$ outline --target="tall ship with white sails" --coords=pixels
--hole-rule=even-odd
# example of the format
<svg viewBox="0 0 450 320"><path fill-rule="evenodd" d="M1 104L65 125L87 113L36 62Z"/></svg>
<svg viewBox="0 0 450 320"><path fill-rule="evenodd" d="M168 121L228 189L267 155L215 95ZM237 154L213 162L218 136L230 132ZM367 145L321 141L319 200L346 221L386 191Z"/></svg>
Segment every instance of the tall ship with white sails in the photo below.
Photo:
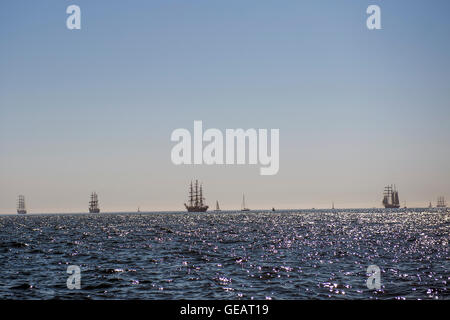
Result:
<svg viewBox="0 0 450 320"><path fill-rule="evenodd" d="M398 208L400 207L400 203L398 193L395 186L391 185L390 186L386 186L384 190L384 194L382 202L385 208Z"/></svg>
<svg viewBox="0 0 450 320"><path fill-rule="evenodd" d="M98 200L98 196L96 192L92 192L89 204L89 212L92 213L99 213L100 211Z"/></svg>
<svg viewBox="0 0 450 320"><path fill-rule="evenodd" d="M198 180L196 180L194 185L191 180L189 192L189 199L188 204L184 204L188 212L206 212L209 207L209 206L205 205L204 202L205 198L203 196L203 192L201 183L199 186Z"/></svg>
<svg viewBox="0 0 450 320"><path fill-rule="evenodd" d="M25 205L25 199L24 195L20 195L18 196L17 205L17 213L20 214L26 214L27 212Z"/></svg>

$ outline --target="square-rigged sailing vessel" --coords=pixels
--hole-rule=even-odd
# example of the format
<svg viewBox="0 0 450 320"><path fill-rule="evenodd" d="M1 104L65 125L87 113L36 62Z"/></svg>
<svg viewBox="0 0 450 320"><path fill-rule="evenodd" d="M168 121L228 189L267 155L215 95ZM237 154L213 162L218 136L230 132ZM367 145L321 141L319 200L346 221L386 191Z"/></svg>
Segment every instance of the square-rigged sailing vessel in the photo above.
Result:
<svg viewBox="0 0 450 320"><path fill-rule="evenodd" d="M209 207L203 203L204 199L202 189L202 185L199 186L198 181L197 179L194 186L191 180L189 194L189 204L184 204L188 212L206 212L208 208Z"/></svg>
<svg viewBox="0 0 450 320"><path fill-rule="evenodd" d="M91 195L91 199L89 203L89 212L92 213L99 213L100 211L98 204L98 194L97 196L96 192L92 192Z"/></svg>
<svg viewBox="0 0 450 320"><path fill-rule="evenodd" d="M385 187L383 200L382 202L385 208L399 208L400 206L399 198L398 193L395 186L390 185Z"/></svg>
<svg viewBox="0 0 450 320"><path fill-rule="evenodd" d="M25 205L25 197L23 195L19 195L18 197L17 204L17 213L20 214L26 214L27 212Z"/></svg>
<svg viewBox="0 0 450 320"><path fill-rule="evenodd" d="M439 196L438 198L436 207L439 208L446 208L447 205L446 204L445 198L443 196Z"/></svg>

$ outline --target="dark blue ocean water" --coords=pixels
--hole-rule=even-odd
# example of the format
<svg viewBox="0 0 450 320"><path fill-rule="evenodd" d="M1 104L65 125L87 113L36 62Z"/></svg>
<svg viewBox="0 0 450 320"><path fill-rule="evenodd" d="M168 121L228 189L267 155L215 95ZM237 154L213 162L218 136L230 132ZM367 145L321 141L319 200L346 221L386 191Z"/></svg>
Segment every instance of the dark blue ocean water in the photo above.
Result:
<svg viewBox="0 0 450 320"><path fill-rule="evenodd" d="M163 213L69 214L50 215L0 216L0 299L280 299L449 299L450 268L449 249L450 211L400 209L400 210L340 210L332 212L319 210L278 212ZM81 290L69 290L66 285L68 265L78 265L81 269ZM368 265L378 265L381 270L381 290L369 290L366 285Z"/></svg>

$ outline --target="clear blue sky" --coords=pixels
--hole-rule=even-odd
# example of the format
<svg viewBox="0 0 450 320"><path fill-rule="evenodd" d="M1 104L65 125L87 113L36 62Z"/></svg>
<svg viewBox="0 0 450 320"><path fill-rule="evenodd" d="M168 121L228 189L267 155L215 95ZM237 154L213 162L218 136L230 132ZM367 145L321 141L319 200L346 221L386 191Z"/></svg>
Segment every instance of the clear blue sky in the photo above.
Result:
<svg viewBox="0 0 450 320"><path fill-rule="evenodd" d="M450 1L294 1L238 0L120 1L1 1L0 11L0 213L14 213L17 194L25 194L30 212L86 212L90 191L98 191L102 209L109 211L134 210L181 210L187 195L187 183L195 176L204 182L207 201L211 206L218 199L224 209L238 208L244 191L250 208L288 208L330 207L333 200L337 207L380 207L382 190L385 184L395 183L400 191L400 200L410 206L424 206L441 194L450 199L450 6ZM170 160L170 133L177 128L192 128L193 120L203 120L205 128L280 128L280 170L277 176L259 176L259 166L174 166ZM366 8L370 3L381 6L382 30L370 31L366 28ZM80 5L82 13L82 29L73 31L66 29L66 7L72 4Z"/></svg>

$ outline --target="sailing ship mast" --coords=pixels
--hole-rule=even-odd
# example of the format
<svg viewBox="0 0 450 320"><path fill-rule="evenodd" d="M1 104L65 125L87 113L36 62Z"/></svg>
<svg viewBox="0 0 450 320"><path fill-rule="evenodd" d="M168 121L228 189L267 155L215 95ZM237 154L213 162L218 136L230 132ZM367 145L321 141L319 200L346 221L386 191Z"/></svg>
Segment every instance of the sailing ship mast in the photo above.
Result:
<svg viewBox="0 0 450 320"><path fill-rule="evenodd" d="M195 206L198 206L199 204L198 188L198 182L196 179L195 188Z"/></svg>
<svg viewBox="0 0 450 320"><path fill-rule="evenodd" d="M241 209L241 211L250 211L250 209L248 208L246 208L245 201L245 195L243 194L242 204Z"/></svg>
<svg viewBox="0 0 450 320"><path fill-rule="evenodd" d="M189 197L189 206L192 207L193 205L194 200L193 187L192 180L190 184Z"/></svg>
<svg viewBox="0 0 450 320"><path fill-rule="evenodd" d="M25 199L24 195L20 195L18 196L17 205L17 213L20 214L26 214L27 212L25 205Z"/></svg>
<svg viewBox="0 0 450 320"><path fill-rule="evenodd" d="M199 192L199 204L202 208L203 205L204 196L203 198L203 196L202 185L200 185Z"/></svg>
<svg viewBox="0 0 450 320"><path fill-rule="evenodd" d="M96 192L92 192L89 204L89 212L92 213L99 213L100 211L99 207L98 206L98 194L97 196Z"/></svg>

